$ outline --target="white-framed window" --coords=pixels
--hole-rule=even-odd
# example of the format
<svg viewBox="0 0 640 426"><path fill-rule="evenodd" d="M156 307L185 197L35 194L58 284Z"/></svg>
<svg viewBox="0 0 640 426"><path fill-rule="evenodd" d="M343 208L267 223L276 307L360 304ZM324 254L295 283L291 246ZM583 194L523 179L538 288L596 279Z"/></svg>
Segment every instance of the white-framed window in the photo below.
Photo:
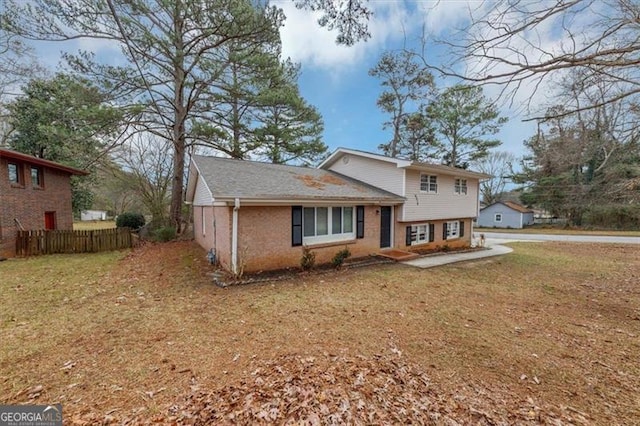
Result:
<svg viewBox="0 0 640 426"><path fill-rule="evenodd" d="M423 192L433 193L437 193L437 176L425 174L420 174L420 190Z"/></svg>
<svg viewBox="0 0 640 426"><path fill-rule="evenodd" d="M454 189L455 194L462 195L466 195L468 192L467 183L467 179L460 178L456 178L455 180Z"/></svg>
<svg viewBox="0 0 640 426"><path fill-rule="evenodd" d="M429 224L417 224L411 226L411 245L416 245L423 244L429 242Z"/></svg>
<svg viewBox="0 0 640 426"><path fill-rule="evenodd" d="M497 222L502 222L502 214L500 213L496 213L494 217L494 221Z"/></svg>
<svg viewBox="0 0 640 426"><path fill-rule="evenodd" d="M446 238L449 239L458 238L459 236L459 222L457 221L450 221L448 222L447 223L447 234Z"/></svg>
<svg viewBox="0 0 640 426"><path fill-rule="evenodd" d="M353 206L325 206L321 207L303 207L303 243L306 245L320 243L355 239L355 215Z"/></svg>

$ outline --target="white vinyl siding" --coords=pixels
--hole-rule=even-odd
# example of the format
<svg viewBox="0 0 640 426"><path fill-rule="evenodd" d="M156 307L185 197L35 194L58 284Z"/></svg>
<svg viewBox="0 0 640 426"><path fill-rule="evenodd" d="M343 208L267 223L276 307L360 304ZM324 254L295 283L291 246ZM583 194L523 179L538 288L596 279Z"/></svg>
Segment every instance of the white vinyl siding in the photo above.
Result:
<svg viewBox="0 0 640 426"><path fill-rule="evenodd" d="M395 164L374 159L360 157L355 155L347 154L330 165L330 170L334 171L372 185L398 195L404 195L404 169L399 169ZM345 163L343 160L345 157L349 160Z"/></svg>
<svg viewBox="0 0 640 426"><path fill-rule="evenodd" d="M455 193L455 176L437 175L438 194L431 194L421 191L420 184L421 171L417 170L406 170L406 201L404 205L401 221L427 221L477 217L478 179L467 178L467 196L461 197Z"/></svg>
<svg viewBox="0 0 640 426"><path fill-rule="evenodd" d="M194 206L211 206L213 201L213 197L206 184L202 176L198 176L198 179L196 185L193 203Z"/></svg>
<svg viewBox="0 0 640 426"><path fill-rule="evenodd" d="M334 206L330 207L303 207L303 244L306 245L355 239L354 224L355 215L353 206Z"/></svg>

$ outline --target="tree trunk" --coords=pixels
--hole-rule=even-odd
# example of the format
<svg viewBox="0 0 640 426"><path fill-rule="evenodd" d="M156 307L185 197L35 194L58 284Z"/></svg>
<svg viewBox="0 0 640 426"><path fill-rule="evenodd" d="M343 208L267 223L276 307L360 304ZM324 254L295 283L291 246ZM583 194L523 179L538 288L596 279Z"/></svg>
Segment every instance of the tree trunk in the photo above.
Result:
<svg viewBox="0 0 640 426"><path fill-rule="evenodd" d="M174 114L174 120L172 128L172 140L174 148L174 156L172 186L170 213L170 224L175 227L177 234L181 233L184 177L184 169L186 145L185 124L187 112L184 97L184 84L186 77L184 67L184 52L183 39L177 36L183 34L183 22L180 11L180 2L175 2L174 17L174 29L176 36L174 43L176 57L174 61L174 98L173 102Z"/></svg>
<svg viewBox="0 0 640 426"><path fill-rule="evenodd" d="M170 215L170 219L171 225L175 227L177 233L181 233L182 217L183 191L184 179L185 145L184 125L180 122L176 122L173 127L174 147L174 157Z"/></svg>

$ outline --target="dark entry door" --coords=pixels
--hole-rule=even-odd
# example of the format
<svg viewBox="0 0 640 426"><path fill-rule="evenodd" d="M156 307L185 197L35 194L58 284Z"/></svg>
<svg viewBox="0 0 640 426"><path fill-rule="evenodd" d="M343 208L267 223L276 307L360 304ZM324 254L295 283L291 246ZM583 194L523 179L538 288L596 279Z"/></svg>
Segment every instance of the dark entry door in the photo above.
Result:
<svg viewBox="0 0 640 426"><path fill-rule="evenodd" d="M56 229L55 216L55 212L46 212L44 213L45 225L45 229L48 230L52 230Z"/></svg>
<svg viewBox="0 0 640 426"><path fill-rule="evenodd" d="M391 247L391 206L382 206L380 209L381 224L380 229L380 248L386 248Z"/></svg>

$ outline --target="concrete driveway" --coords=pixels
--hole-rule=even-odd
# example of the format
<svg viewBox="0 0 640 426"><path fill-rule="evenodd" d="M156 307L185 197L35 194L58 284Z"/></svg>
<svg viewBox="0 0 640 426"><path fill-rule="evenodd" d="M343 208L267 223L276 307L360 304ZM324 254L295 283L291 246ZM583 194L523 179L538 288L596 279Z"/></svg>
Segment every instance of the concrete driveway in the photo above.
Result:
<svg viewBox="0 0 640 426"><path fill-rule="evenodd" d="M486 232L482 232L484 234L488 244L490 243L514 241L553 241L607 243L630 244L640 244L640 237L616 236L574 235L536 234L514 233ZM480 232L475 231L476 236L480 234Z"/></svg>

